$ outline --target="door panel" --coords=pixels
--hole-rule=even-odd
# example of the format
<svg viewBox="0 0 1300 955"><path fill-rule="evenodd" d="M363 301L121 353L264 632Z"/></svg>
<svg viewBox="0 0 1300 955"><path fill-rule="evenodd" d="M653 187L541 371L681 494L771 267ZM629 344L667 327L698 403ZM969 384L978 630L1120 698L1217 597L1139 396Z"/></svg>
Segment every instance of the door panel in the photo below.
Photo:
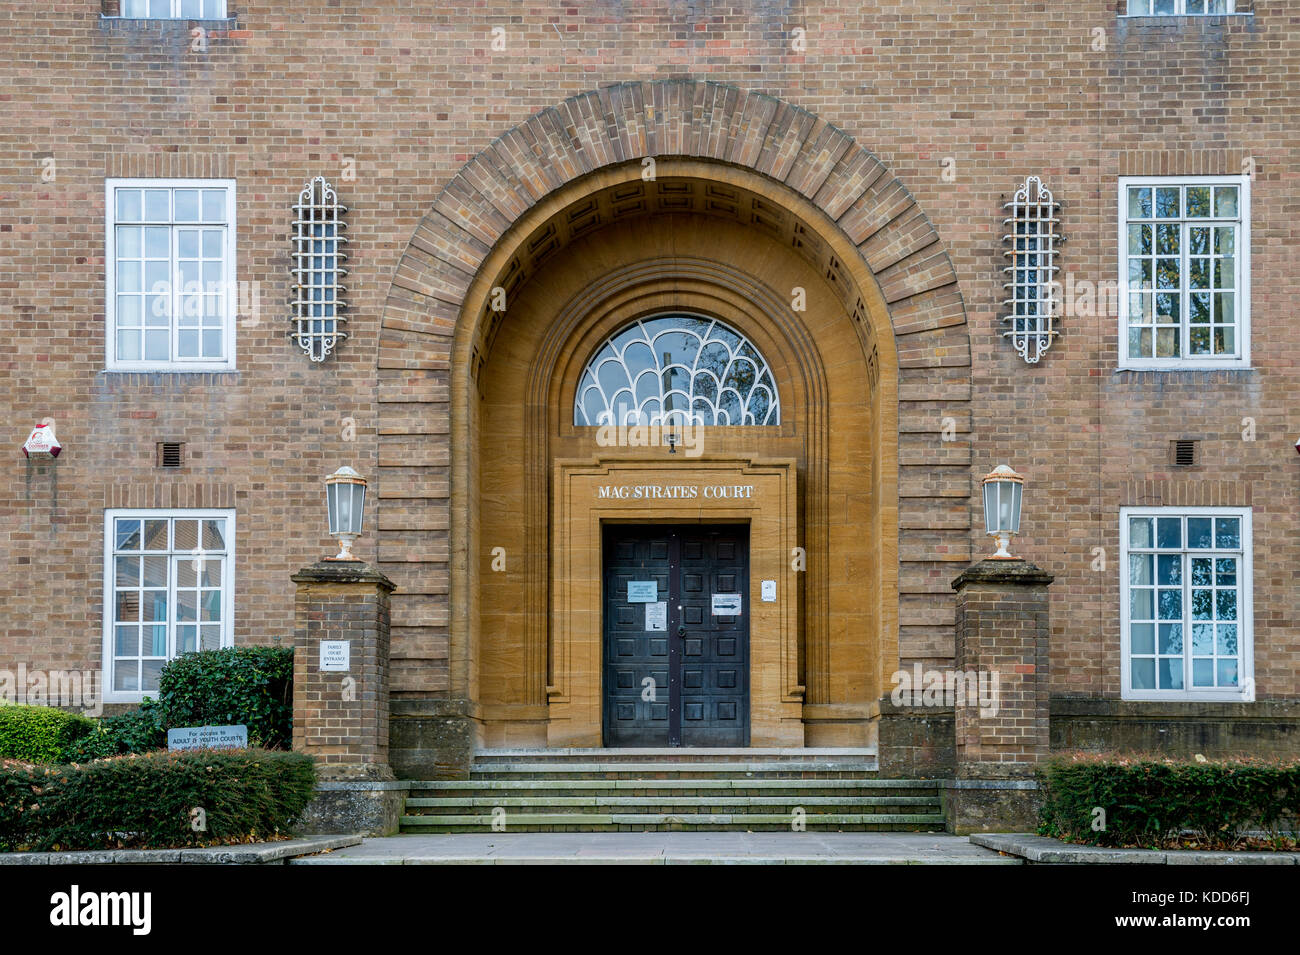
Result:
<svg viewBox="0 0 1300 955"><path fill-rule="evenodd" d="M604 641L603 668L605 745L612 746L747 746L749 675L748 666L748 527L691 525L681 527L609 525L604 530ZM647 630L646 603L628 601L629 582L654 583L656 600L666 603L665 631ZM713 614L714 594L738 594L742 604L737 615Z"/></svg>

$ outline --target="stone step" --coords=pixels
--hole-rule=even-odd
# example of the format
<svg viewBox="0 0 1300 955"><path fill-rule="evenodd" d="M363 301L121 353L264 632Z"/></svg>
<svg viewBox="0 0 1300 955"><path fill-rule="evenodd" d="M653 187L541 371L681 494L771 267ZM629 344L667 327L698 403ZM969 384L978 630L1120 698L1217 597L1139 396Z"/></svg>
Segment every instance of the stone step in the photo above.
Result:
<svg viewBox="0 0 1300 955"><path fill-rule="evenodd" d="M517 778L666 778L759 776L773 778L833 778L874 774L878 770L874 762L829 760L764 762L760 761L728 762L683 762L660 760L648 762L565 762L550 763L541 761L481 762L476 759L470 767L470 779Z"/></svg>
<svg viewBox="0 0 1300 955"><path fill-rule="evenodd" d="M509 779L501 780L419 781L412 783L408 796L412 798L438 798L476 796L491 799L511 797L544 799L553 797L646 796L667 799L682 797L780 797L789 798L828 797L843 798L922 797L937 801L941 792L934 781L864 779L860 778L828 779L628 779Z"/></svg>
<svg viewBox="0 0 1300 955"><path fill-rule="evenodd" d="M574 780L550 777L521 779L507 778L491 778L460 780L410 780L410 789L492 789L505 788L560 789L577 786L596 789L649 788L677 789L682 788L721 789L734 788L823 788L910 789L939 790L940 781L932 779L884 779L871 776L852 776L825 779L796 777L784 778L731 776L720 778L683 779L667 778L595 778Z"/></svg>
<svg viewBox="0 0 1300 955"><path fill-rule="evenodd" d="M512 797L474 795L457 797L409 798L405 802L407 814L453 814L475 809L490 811L497 808L538 812L564 809L588 812L631 810L651 813L790 812L797 806L809 811L837 813L871 813L904 807L913 812L939 812L940 804L936 798L923 796L875 796L871 797L835 796L688 796L666 795L650 796L598 795L594 796L554 795L539 797Z"/></svg>
<svg viewBox="0 0 1300 955"><path fill-rule="evenodd" d="M847 748L767 748L624 747L620 748L571 748L537 749L504 748L481 750L474 755L474 763L502 763L627 762L670 761L675 763L698 762L801 762L831 760L866 762L876 762L877 750L873 747Z"/></svg>
<svg viewBox="0 0 1300 955"><path fill-rule="evenodd" d="M764 813L511 813L505 817L506 831L733 831L792 831L792 819L789 813L770 814ZM879 831L942 831L945 819L941 813L807 813L802 820L805 827L811 830ZM403 815L401 822L402 832L475 832L492 831L493 815L468 814L464 815Z"/></svg>

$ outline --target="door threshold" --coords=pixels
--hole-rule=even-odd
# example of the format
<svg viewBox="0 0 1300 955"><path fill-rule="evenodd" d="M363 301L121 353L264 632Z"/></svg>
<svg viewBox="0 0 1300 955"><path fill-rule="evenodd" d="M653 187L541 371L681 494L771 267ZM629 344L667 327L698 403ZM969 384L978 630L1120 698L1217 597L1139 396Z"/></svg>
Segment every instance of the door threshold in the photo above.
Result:
<svg viewBox="0 0 1300 955"><path fill-rule="evenodd" d="M575 756L588 757L611 756L671 756L678 755L729 756L867 757L877 756L877 747L565 747L561 748L495 748L481 749L475 752L475 757L532 756Z"/></svg>

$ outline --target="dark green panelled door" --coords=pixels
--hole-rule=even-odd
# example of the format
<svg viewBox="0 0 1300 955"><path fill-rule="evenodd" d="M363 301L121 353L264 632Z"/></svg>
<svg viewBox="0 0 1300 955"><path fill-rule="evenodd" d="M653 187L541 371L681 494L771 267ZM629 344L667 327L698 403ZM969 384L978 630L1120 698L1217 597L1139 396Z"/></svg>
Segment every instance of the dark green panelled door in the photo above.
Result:
<svg viewBox="0 0 1300 955"><path fill-rule="evenodd" d="M749 666L748 527L725 525L648 526L606 525L603 536L604 572L603 597L604 643L603 666L605 745L610 746L748 746Z"/></svg>

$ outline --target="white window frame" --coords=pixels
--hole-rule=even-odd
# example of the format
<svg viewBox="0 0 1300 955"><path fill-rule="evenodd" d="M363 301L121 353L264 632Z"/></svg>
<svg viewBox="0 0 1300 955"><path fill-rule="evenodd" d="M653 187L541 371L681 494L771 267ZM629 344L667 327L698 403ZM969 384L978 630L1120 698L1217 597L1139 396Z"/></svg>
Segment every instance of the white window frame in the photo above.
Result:
<svg viewBox="0 0 1300 955"><path fill-rule="evenodd" d="M1235 10L1236 4L1235 0L1226 0L1227 10L1217 13L1187 12L1187 0L1175 0L1175 13L1132 13L1132 0L1128 0L1123 16L1138 18L1160 17L1165 18L1175 16L1217 16L1240 15L1240 11ZM1147 5L1153 5L1153 0L1146 0Z"/></svg>
<svg viewBox="0 0 1300 955"><path fill-rule="evenodd" d="M238 307L238 289L236 247L237 222L236 181L231 179L143 178L110 178L105 180L105 277L106 281L105 370L119 372L211 372L236 370L236 330ZM225 281L227 286L224 297L223 334L225 358L218 360L155 360L125 361L117 359L116 336L117 261L116 238L116 190L121 189L224 189L226 193ZM174 314L171 333L174 340L176 326Z"/></svg>
<svg viewBox="0 0 1300 955"><path fill-rule="evenodd" d="M1117 191L1119 302L1118 340L1119 370L1176 370L1181 371L1235 369L1250 369L1250 304L1251 178L1245 175L1225 176L1139 176L1119 177ZM1238 209L1240 222L1237 239L1236 272L1236 333L1240 356L1232 358L1216 356L1201 358L1190 356L1186 347L1179 358L1130 358L1128 351L1129 272L1128 255L1128 188L1136 186L1189 186L1233 185L1238 187ZM1188 325L1186 318L1190 300L1184 267L1181 290L1183 318L1179 326L1181 335L1185 335ZM1177 221L1183 225L1189 221L1185 215ZM1209 218L1207 224L1224 221Z"/></svg>
<svg viewBox="0 0 1300 955"><path fill-rule="evenodd" d="M121 0L119 10L121 11L116 18L121 19L144 20L171 20L204 21L223 19L229 19L229 5L228 0L213 0L220 6L220 12L199 17L189 17L181 13L182 7L182 0L171 0L169 5L171 12L168 17L148 16L132 16L125 12L128 0Z"/></svg>
<svg viewBox="0 0 1300 955"><path fill-rule="evenodd" d="M145 691L118 691L114 689L113 672L114 658L114 612L116 587L115 548L115 520L120 519L224 519L226 523L226 545L222 578L222 621L221 648L233 646L234 590L237 530L235 509L169 509L124 508L104 510L103 623L101 669L101 696L105 703L139 703L149 694ZM175 640L175 574L168 571L168 647L170 652ZM176 551L168 550L169 565L175 562Z"/></svg>
<svg viewBox="0 0 1300 955"><path fill-rule="evenodd" d="M1252 507L1143 507L1133 506L1120 508L1121 675L1121 699L1137 701L1186 701L1253 702L1255 698L1253 658L1253 543ZM1136 689L1131 688L1131 618L1129 557L1130 543L1129 518L1155 517L1236 517L1241 519L1241 565L1238 571L1238 686L1221 688L1192 687L1190 678L1185 679L1182 690ZM1184 634L1185 648L1192 638L1190 632ZM1185 539L1180 553L1189 553Z"/></svg>

